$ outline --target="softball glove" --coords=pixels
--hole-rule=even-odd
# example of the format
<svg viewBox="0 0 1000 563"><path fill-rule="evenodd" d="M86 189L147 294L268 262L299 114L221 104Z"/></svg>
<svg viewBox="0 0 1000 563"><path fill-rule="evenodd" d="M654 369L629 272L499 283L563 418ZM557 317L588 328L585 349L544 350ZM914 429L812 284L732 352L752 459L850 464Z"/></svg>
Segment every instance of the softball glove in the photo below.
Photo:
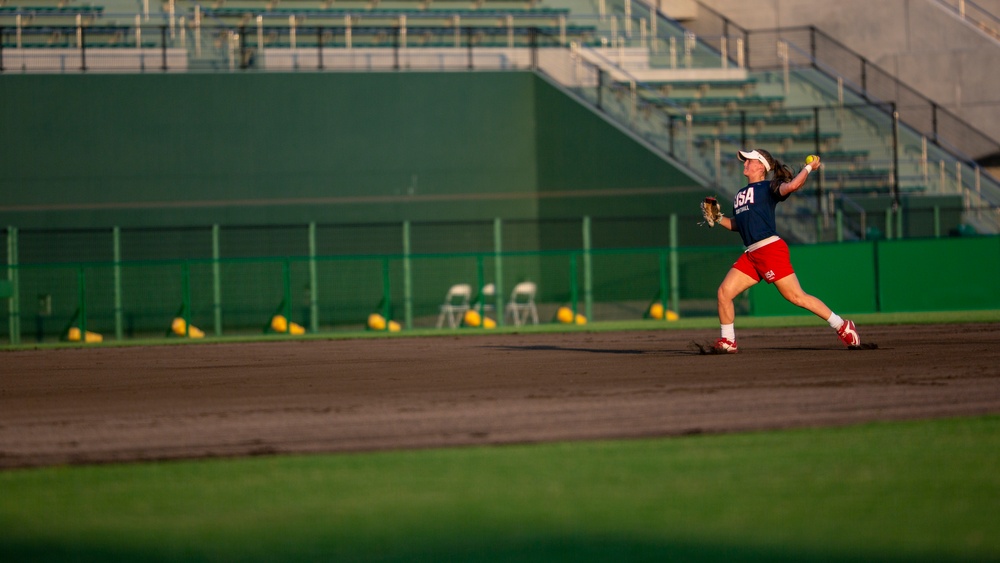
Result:
<svg viewBox="0 0 1000 563"><path fill-rule="evenodd" d="M715 197L706 197L700 205L703 216L708 226L713 227L723 216L720 205Z"/></svg>

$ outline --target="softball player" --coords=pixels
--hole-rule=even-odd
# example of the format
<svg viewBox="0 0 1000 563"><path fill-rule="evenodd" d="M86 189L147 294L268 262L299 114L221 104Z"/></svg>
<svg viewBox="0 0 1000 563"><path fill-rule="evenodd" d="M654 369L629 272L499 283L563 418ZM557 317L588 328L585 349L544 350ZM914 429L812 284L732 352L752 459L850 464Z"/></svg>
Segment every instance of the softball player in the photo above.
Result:
<svg viewBox="0 0 1000 563"><path fill-rule="evenodd" d="M746 250L733 265L719 287L717 294L721 336L714 345L715 351L729 353L739 352L734 327L735 314L734 301L735 297L762 280L774 285L786 300L813 313L828 322L845 345L851 348L860 346L860 337L853 322L841 318L817 298L804 292L791 265L788 245L776 233L775 207L803 186L809 174L819 167L819 157L812 157L798 174L793 175L790 168L773 157L765 150L738 151L738 157L744 164L743 172L749 183L734 198L732 218L723 216L716 200L708 197L702 205L703 214L709 226L720 225L741 235ZM771 172L772 180L766 179Z"/></svg>

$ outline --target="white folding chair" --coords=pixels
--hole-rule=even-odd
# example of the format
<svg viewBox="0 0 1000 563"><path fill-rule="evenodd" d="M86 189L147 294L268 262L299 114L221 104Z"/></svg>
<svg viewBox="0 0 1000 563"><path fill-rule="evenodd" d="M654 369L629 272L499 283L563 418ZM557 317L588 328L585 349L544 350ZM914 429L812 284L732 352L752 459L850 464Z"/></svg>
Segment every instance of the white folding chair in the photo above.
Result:
<svg viewBox="0 0 1000 563"><path fill-rule="evenodd" d="M472 307L482 314L496 309L496 291L495 284L489 283L482 287L479 294L472 304Z"/></svg>
<svg viewBox="0 0 1000 563"><path fill-rule="evenodd" d="M506 314L512 321L515 326L520 326L531 320L533 324L538 324L538 316L535 301L535 296L537 289L535 282L525 281L517 284L513 289L510 300L506 306Z"/></svg>
<svg viewBox="0 0 1000 563"><path fill-rule="evenodd" d="M460 326L465 312L469 310L469 304L471 296L471 286L468 284L454 284L448 291L443 302L440 307L440 311L437 323L437 328L442 328L446 318L451 328L456 328Z"/></svg>

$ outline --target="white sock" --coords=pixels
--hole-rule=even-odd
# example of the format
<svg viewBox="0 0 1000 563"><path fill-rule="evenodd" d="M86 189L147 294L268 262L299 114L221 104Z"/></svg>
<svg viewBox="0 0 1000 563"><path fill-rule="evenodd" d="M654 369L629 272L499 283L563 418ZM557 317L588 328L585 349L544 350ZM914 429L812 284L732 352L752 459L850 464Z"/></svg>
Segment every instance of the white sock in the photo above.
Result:
<svg viewBox="0 0 1000 563"><path fill-rule="evenodd" d="M735 333L734 324L725 324L721 325L721 337L726 339L732 342L735 342Z"/></svg>
<svg viewBox="0 0 1000 563"><path fill-rule="evenodd" d="M826 320L834 330L838 330L844 325L844 320L839 316L835 313L832 312L830 317Z"/></svg>

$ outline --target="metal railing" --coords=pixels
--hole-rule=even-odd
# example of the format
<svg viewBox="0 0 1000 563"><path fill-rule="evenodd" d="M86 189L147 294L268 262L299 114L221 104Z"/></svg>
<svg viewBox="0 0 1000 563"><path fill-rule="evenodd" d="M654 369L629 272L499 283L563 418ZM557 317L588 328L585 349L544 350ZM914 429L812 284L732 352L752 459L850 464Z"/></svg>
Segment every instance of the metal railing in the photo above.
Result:
<svg viewBox="0 0 1000 563"><path fill-rule="evenodd" d="M1000 41L1000 19L994 14L987 9L970 0L936 0L939 4L951 10L963 20L991 37L996 41Z"/></svg>
<svg viewBox="0 0 1000 563"><path fill-rule="evenodd" d="M166 24L104 25L51 25L18 27L0 26L0 72L154 72L204 70L328 70L361 68L374 69L475 69L534 68L538 49L593 42L593 29L570 26L548 28L507 25L474 27L334 24L328 25L265 25L258 19L258 25L206 25L190 22L174 30Z"/></svg>
<svg viewBox="0 0 1000 563"><path fill-rule="evenodd" d="M920 171L912 177L919 177L925 186L937 185L944 193L956 193L964 199L969 221L985 232L997 232L1000 228L1000 182L983 169L979 162L993 159L1000 155L1000 143L974 127L813 26L771 30L749 31L699 2L699 18L690 22L672 24L697 33L698 39L733 58L743 58L747 68L755 73L784 72L783 80L787 85L790 76L826 93L827 104L831 106L862 103L889 108L886 113L890 119L899 119L887 136L895 136L893 157L913 161ZM946 187L956 183L955 191ZM904 163L892 169L906 168ZM820 75L810 76L809 69Z"/></svg>
<svg viewBox="0 0 1000 563"><path fill-rule="evenodd" d="M781 70L783 63L781 51L777 46L783 41L797 46L798 57L793 54L792 66L813 66L830 75L833 80L839 80L863 98L878 102L895 102L903 122L956 155L971 162L1000 153L1000 143L961 119L945 108L900 81L893 75L814 26L807 26L769 30L747 30L699 2L699 19L686 24L703 39L718 47L722 37L728 37L729 46L740 42L744 48L747 67L754 71Z"/></svg>

